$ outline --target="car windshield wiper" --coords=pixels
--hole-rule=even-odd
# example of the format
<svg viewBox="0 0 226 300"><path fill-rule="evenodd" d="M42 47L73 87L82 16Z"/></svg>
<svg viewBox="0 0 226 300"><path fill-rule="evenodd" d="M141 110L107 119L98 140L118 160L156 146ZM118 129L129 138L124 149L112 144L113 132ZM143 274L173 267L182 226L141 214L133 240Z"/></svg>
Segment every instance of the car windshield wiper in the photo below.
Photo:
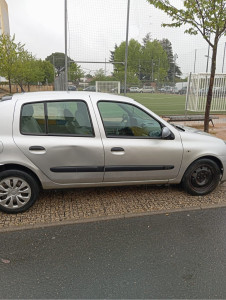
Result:
<svg viewBox="0 0 226 300"><path fill-rule="evenodd" d="M186 130L181 127L177 125L173 124L171 124L173 127L179 130L184 132Z"/></svg>

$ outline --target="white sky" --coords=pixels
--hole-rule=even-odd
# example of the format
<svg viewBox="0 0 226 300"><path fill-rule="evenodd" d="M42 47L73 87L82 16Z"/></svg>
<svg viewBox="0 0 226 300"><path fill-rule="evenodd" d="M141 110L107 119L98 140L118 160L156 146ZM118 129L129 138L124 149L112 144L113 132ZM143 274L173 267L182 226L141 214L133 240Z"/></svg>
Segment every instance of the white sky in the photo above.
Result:
<svg viewBox="0 0 226 300"><path fill-rule="evenodd" d="M89 61L102 61L109 60L110 50L113 50L116 42L119 45L125 39L126 29L127 0L68 0L68 28L69 30L68 53L71 58L78 61L82 60ZM16 35L16 41L25 44L25 48L38 58L44 59L53 52L64 52L64 0L6 0L8 4L10 28L10 33ZM197 49L196 66L195 64L196 72L205 72L207 59L206 57L208 45L200 36L191 36L183 33L185 28L176 28L174 29L161 27L161 23L167 21L166 15L152 6L145 0L131 0L130 7L130 19L129 38L134 38L141 42L143 38L149 31L153 39L158 39L167 38L171 41L174 53L178 55L177 63L181 68L183 74L187 75L190 71L194 72L194 67L195 49ZM218 53L217 68L217 72L222 72L224 45L226 41L226 37L223 37L220 41ZM81 64L86 72L93 72L95 69L104 68L104 65ZM111 66L107 64L107 71L111 72ZM175 0L178 6L181 4L181 0ZM226 72L226 62L225 60L224 73Z"/></svg>

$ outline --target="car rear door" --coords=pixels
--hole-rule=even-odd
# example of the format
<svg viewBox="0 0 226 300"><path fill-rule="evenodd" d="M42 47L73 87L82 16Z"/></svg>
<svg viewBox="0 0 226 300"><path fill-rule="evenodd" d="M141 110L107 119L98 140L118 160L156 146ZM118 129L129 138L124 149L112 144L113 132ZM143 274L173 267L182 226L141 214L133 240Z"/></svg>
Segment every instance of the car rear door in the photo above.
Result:
<svg viewBox="0 0 226 300"><path fill-rule="evenodd" d="M104 151L96 119L90 101L88 97L83 97L83 99L68 99L45 101L29 102L29 98L21 104L21 101L16 103L15 114L13 129L13 137L16 144L21 150L51 181L61 184L94 183L103 181L104 167ZM78 120L74 116L77 115Z"/></svg>

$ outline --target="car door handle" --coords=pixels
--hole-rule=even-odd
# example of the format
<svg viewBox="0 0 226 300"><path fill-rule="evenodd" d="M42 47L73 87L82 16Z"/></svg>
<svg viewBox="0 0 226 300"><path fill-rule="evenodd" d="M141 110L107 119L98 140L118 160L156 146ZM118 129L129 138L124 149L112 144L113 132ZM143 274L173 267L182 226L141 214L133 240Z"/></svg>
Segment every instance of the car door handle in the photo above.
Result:
<svg viewBox="0 0 226 300"><path fill-rule="evenodd" d="M40 146L30 146L29 149L31 151L45 151L46 149L44 147Z"/></svg>
<svg viewBox="0 0 226 300"><path fill-rule="evenodd" d="M111 152L120 152L124 151L124 149L120 147L113 147L112 149L111 147Z"/></svg>

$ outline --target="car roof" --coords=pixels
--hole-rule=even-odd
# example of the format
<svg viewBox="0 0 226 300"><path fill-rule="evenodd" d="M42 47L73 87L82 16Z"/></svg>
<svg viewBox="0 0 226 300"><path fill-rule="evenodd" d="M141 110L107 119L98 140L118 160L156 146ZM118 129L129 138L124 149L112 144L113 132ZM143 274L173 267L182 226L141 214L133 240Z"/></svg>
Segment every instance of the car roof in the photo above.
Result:
<svg viewBox="0 0 226 300"><path fill-rule="evenodd" d="M15 94L12 96L12 100L15 101L25 100L29 102L38 101L46 101L44 100L52 101L61 100L86 99L86 100L91 98L93 102L94 101L104 100L109 101L124 101L135 102L134 100L128 97L113 94L94 92L91 93L86 91L50 91L46 92L39 92L19 93Z"/></svg>

